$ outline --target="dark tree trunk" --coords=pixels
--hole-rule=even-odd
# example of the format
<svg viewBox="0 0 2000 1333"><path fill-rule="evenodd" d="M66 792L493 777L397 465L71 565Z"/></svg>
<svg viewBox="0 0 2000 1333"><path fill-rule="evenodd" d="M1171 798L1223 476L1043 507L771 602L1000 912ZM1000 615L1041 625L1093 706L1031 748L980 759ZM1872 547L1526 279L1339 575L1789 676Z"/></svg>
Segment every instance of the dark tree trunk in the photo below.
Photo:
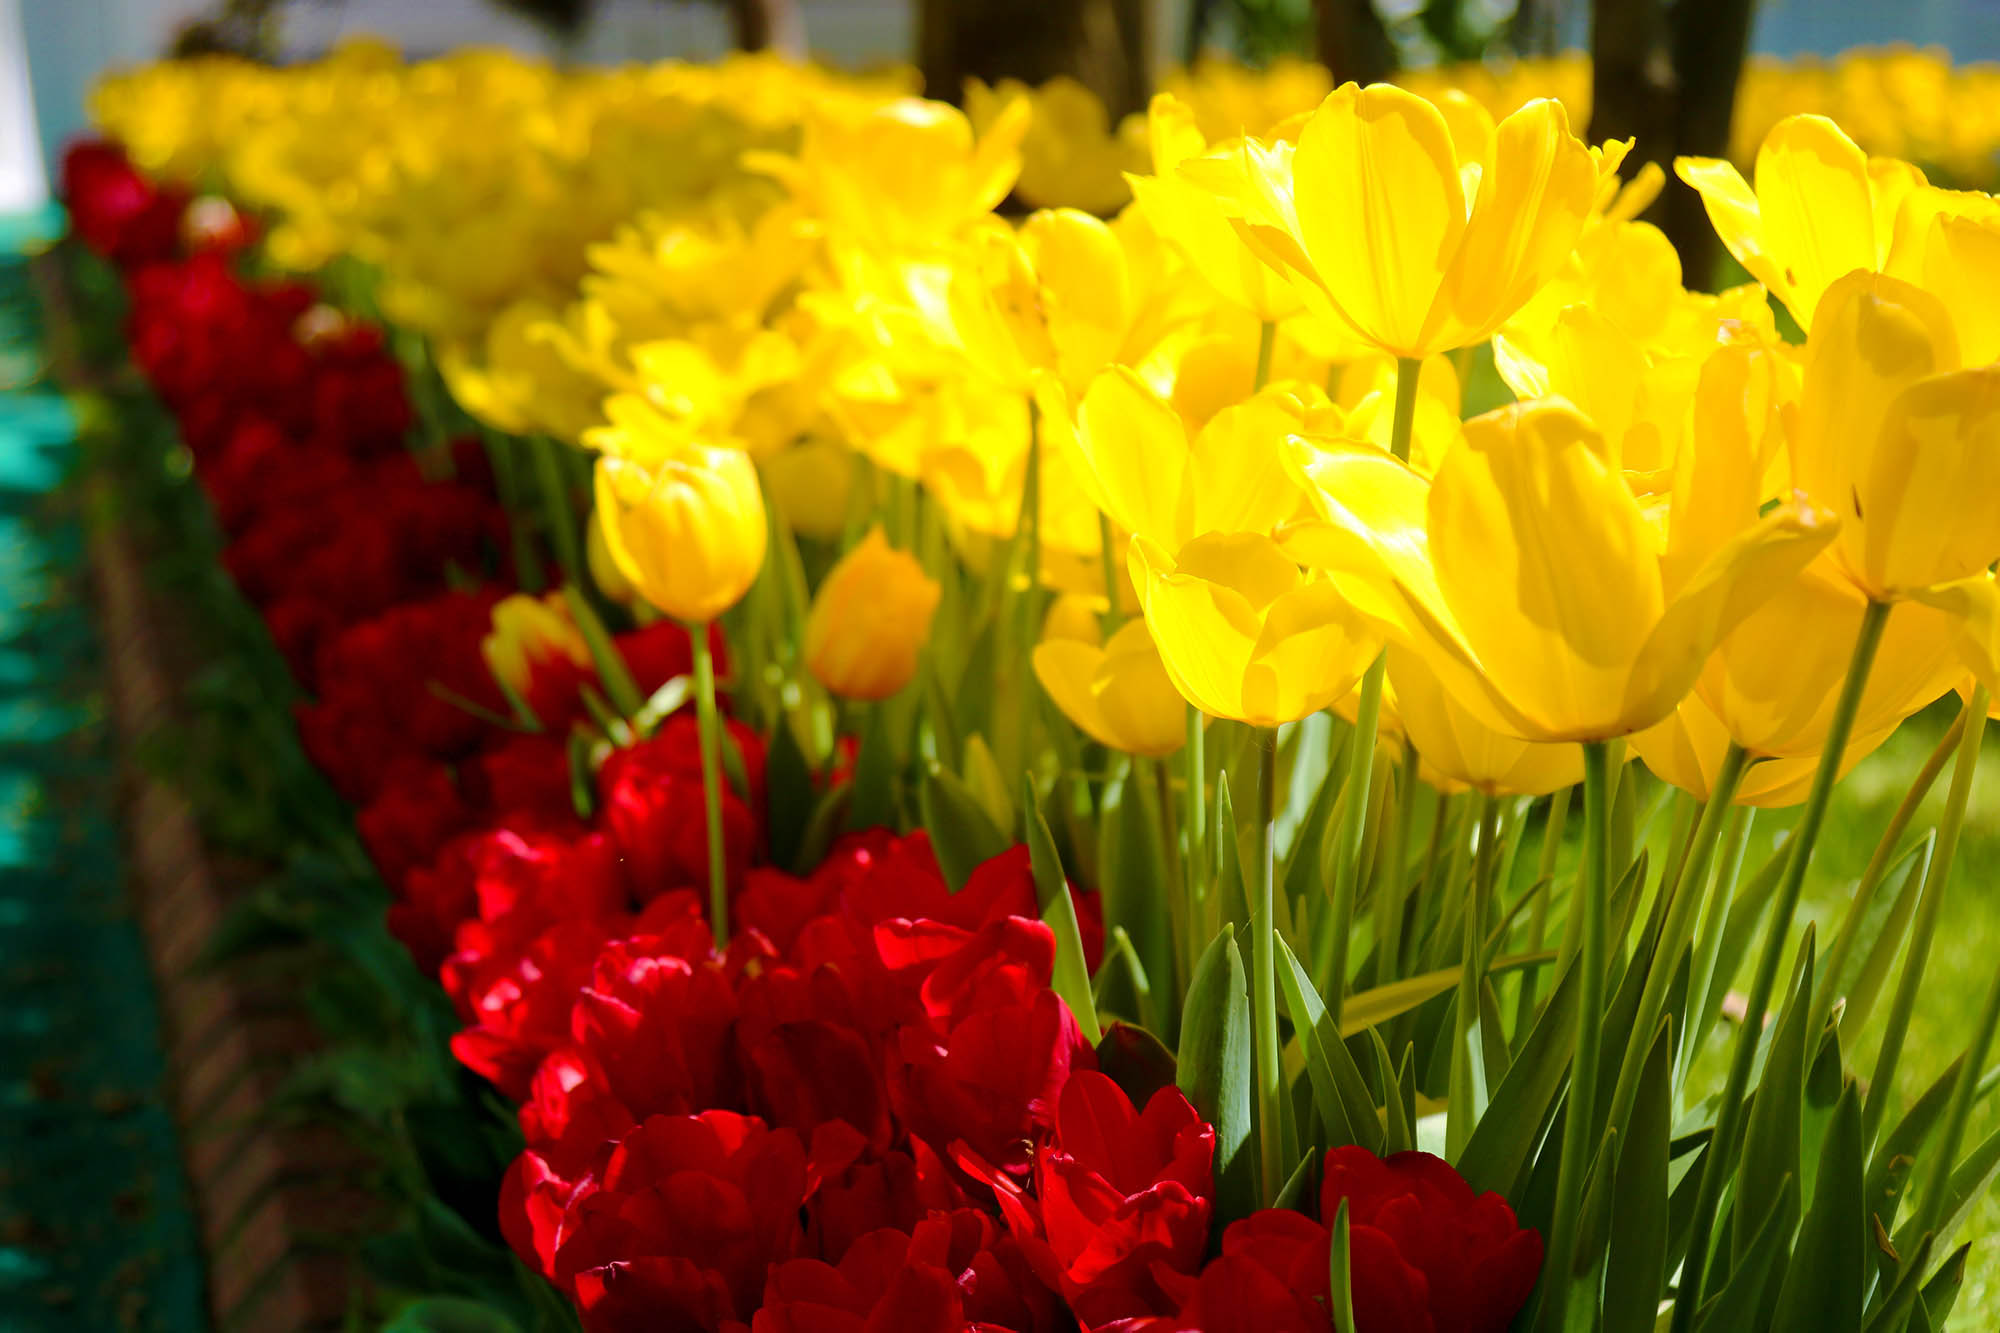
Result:
<svg viewBox="0 0 2000 1333"><path fill-rule="evenodd" d="M803 59L807 53L803 20L795 0L727 0L736 47L745 51L771 50L792 59Z"/></svg>
<svg viewBox="0 0 2000 1333"><path fill-rule="evenodd" d="M1698 195L1672 180L1674 158L1684 155L1719 156L1727 152L1735 98L1748 40L1753 0L1683 0L1671 6L1664 0L1592 0L1593 113L1588 135L1593 142L1636 137L1636 147L1627 161L1627 176L1643 162L1657 163L1669 175L1669 183L1643 217L1661 227L1681 257L1685 284L1704 290L1714 287L1720 249Z"/></svg>
<svg viewBox="0 0 2000 1333"><path fill-rule="evenodd" d="M988 82L1010 77L1035 85L1061 74L1077 79L1103 100L1114 122L1130 112L1143 111L1151 94L1152 1L1143 0L922 0L919 16L919 50L927 97L959 103L966 78L976 77Z"/></svg>
<svg viewBox="0 0 2000 1333"><path fill-rule="evenodd" d="M1386 27L1371 0L1313 0L1316 25L1318 59L1331 71L1335 83L1356 82L1364 85L1386 79L1396 68L1395 52Z"/></svg>

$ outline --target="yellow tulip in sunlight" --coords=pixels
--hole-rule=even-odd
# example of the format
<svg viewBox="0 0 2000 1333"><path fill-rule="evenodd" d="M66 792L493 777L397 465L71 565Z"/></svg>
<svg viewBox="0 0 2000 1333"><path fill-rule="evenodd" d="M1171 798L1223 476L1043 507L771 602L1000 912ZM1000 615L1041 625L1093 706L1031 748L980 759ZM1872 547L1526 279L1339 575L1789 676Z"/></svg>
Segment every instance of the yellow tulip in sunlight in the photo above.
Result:
<svg viewBox="0 0 2000 1333"><path fill-rule="evenodd" d="M767 541L766 518L754 464L739 450L688 443L657 458L631 459L608 453L597 459L594 494L607 552L616 567L650 605L683 622L706 624L737 603L754 581L763 563Z"/></svg>
<svg viewBox="0 0 2000 1333"><path fill-rule="evenodd" d="M1448 782L1489 795L1541 795L1582 781L1582 749L1574 744L1547 744L1525 741L1493 730L1456 704L1418 654L1394 644L1388 649L1388 678L1394 688L1401 727L1429 770Z"/></svg>
<svg viewBox="0 0 2000 1333"><path fill-rule="evenodd" d="M831 569L815 595L805 626L805 661L815 677L832 693L849 699L880 700L898 692L913 678L942 591L914 556L890 547L879 524Z"/></svg>
<svg viewBox="0 0 2000 1333"><path fill-rule="evenodd" d="M1907 194L1924 183L1921 173L1904 162L1870 158L1831 121L1820 115L1789 116L1772 127L1756 154L1754 191L1731 163L1707 158L1680 158L1675 167L1681 178L1700 192L1714 229L1737 260L1785 304L1802 328L1811 328L1822 296L1833 283L1855 269L1881 270L1887 260L1898 210Z"/></svg>
<svg viewBox="0 0 2000 1333"><path fill-rule="evenodd" d="M1210 533L1195 538L1173 554L1145 537L1134 538L1130 555L1131 574L1166 672L1184 698L1206 714L1273 727L1316 712L1352 690L1382 645L1372 626L1324 576L1307 576L1269 537L1248 533Z"/></svg>
<svg viewBox="0 0 2000 1333"><path fill-rule="evenodd" d="M608 600L623 605L631 605L638 596L637 590L612 557L605 538L602 512L593 505L586 526L585 552L588 570L596 587Z"/></svg>
<svg viewBox="0 0 2000 1333"><path fill-rule="evenodd" d="M1668 581L1659 536L1613 466L1601 434L1571 406L1555 399L1501 409L1470 421L1429 485L1390 459L1335 451L1308 465L1323 522L1298 533L1290 548L1315 564L1343 563L1365 548L1390 586L1379 608L1458 700L1488 726L1528 740L1608 740L1660 722L1690 688L1714 644L1824 548L1834 533L1828 516L1797 506L1781 506L1725 543L1695 569Z"/></svg>
<svg viewBox="0 0 2000 1333"><path fill-rule="evenodd" d="M1614 167L1623 150L1596 155L1575 137L1560 103L1534 101L1493 127L1472 104L1454 105L1456 126L1429 100L1390 85L1337 88L1304 125L1290 158L1248 146L1263 178L1261 205L1240 222L1252 246L1291 280L1310 308L1342 324L1371 346L1396 356L1417 358L1483 341L1565 263L1593 207L1602 169Z"/></svg>
<svg viewBox="0 0 2000 1333"><path fill-rule="evenodd" d="M1731 739L1721 721L1696 694L1690 694L1665 720L1628 738L1630 749L1656 776L1705 803L1712 797ZM1758 808L1783 808L1801 803L1808 796L1819 761L1817 757L1763 759L1749 764L1741 775L1733 803ZM1843 774L1887 740L1892 730L1868 734L1856 733L1849 740L1842 762Z"/></svg>
<svg viewBox="0 0 2000 1333"><path fill-rule="evenodd" d="M560 591L540 597L517 593L502 599L492 607L492 630L480 640L481 655L493 677L516 696L526 698L537 664L565 659L578 668L589 668L592 661L589 648L574 621Z"/></svg>
<svg viewBox="0 0 2000 1333"><path fill-rule="evenodd" d="M1068 413L1053 390L1041 394L1044 429L1074 461L1074 475L1087 496L1119 529L1146 536L1170 550L1201 533L1217 531L1265 532L1300 511L1301 493L1284 466L1281 448L1286 437L1304 426L1305 408L1281 386L1272 386L1244 403L1224 408L1192 432L1175 409L1125 367L1115 365L1094 377L1076 409L1074 430L1068 429Z"/></svg>
<svg viewBox="0 0 2000 1333"><path fill-rule="evenodd" d="M1124 624L1100 647L1093 632L1086 637L1072 637L1079 626L1056 623L1034 650L1033 668L1045 691L1069 720L1098 743L1123 752L1157 758L1179 751L1186 738L1186 704L1166 672L1145 621L1137 618Z"/></svg>
<svg viewBox="0 0 2000 1333"><path fill-rule="evenodd" d="M1802 388L1790 444L1794 486L1810 500L1840 513L1843 527L1832 551L1843 572L1870 598L1893 601L1925 587L1965 579L1988 568L2000 554L2000 366L1960 370L1955 336L1946 306L1930 294L1892 278L1864 272L1838 280L1823 297L1806 349Z"/></svg>

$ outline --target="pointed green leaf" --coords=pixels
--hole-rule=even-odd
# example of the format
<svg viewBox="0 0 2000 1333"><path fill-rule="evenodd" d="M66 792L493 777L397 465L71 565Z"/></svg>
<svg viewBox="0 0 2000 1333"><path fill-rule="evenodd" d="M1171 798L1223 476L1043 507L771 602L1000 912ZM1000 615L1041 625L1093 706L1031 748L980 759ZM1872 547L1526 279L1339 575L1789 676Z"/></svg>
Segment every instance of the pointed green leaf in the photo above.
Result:
<svg viewBox="0 0 2000 1333"><path fill-rule="evenodd" d="M1329 1312L1334 1333L1356 1333L1352 1296L1350 1227L1349 1202L1342 1197L1331 1225L1329 1273L1332 1308Z"/></svg>
<svg viewBox="0 0 2000 1333"><path fill-rule="evenodd" d="M1789 1175L1778 1181L1759 1225L1740 1249L1741 1255L1720 1292L1703 1308L1697 1324L1697 1333L1767 1333L1761 1323L1772 1287L1773 1269L1791 1238L1798 1214L1797 1187Z"/></svg>
<svg viewBox="0 0 2000 1333"><path fill-rule="evenodd" d="M962 888L978 865L1005 851L1010 843L966 785L948 771L937 769L925 774L919 788L919 807L941 872L953 893Z"/></svg>
<svg viewBox="0 0 2000 1333"><path fill-rule="evenodd" d="M1746 1200L1774 1198L1779 1179L1799 1180L1807 1035L1805 1029L1812 993L1814 950L1814 928L1809 924L1799 946L1799 957L1785 1005L1780 1012L1762 1074L1748 1115L1736 1176L1736 1198ZM1746 1229L1735 1232L1737 1262L1755 1238ZM1747 1021L1756 1024L1761 1016L1749 1015Z"/></svg>
<svg viewBox="0 0 2000 1333"><path fill-rule="evenodd" d="M1643 1068L1623 1142L1619 1148L1615 1178L1616 1209L1611 1220L1605 1276L1602 1327L1606 1333L1653 1333L1666 1272L1672 1096L1671 1081L1672 1045L1670 1020L1662 1020Z"/></svg>
<svg viewBox="0 0 2000 1333"><path fill-rule="evenodd" d="M1071 893L1049 829L1035 798L1032 777L1023 776L1023 801L1028 821L1028 845L1042 918L1055 935L1056 953L1051 988L1067 1003L1085 1039L1095 1046L1102 1037Z"/></svg>
<svg viewBox="0 0 2000 1333"><path fill-rule="evenodd" d="M1813 1196L1783 1278L1772 1333L1822 1333L1859 1328L1862 1319L1867 1235L1862 1205L1863 1161L1860 1100L1851 1082L1840 1097L1819 1156Z"/></svg>
<svg viewBox="0 0 2000 1333"><path fill-rule="evenodd" d="M1255 1151L1251 1141L1251 1023L1244 965L1231 928L1226 924L1210 943L1197 964L1186 995L1177 1060L1177 1084L1204 1119L1214 1125L1218 1223L1246 1216L1255 1209Z"/></svg>
<svg viewBox="0 0 2000 1333"><path fill-rule="evenodd" d="M1566 968L1527 1041L1499 1084L1456 1165L1476 1191L1496 1191L1511 1199L1518 1199L1535 1151L1567 1076L1574 1039L1578 998L1577 970Z"/></svg>
<svg viewBox="0 0 2000 1333"><path fill-rule="evenodd" d="M1328 1148L1356 1144L1373 1151L1381 1151L1382 1128L1366 1084L1341 1038L1332 1032L1331 1017L1306 972L1285 940L1280 936L1276 971L1280 988L1302 1052L1317 1111L1326 1132Z"/></svg>
<svg viewBox="0 0 2000 1333"><path fill-rule="evenodd" d="M1383 1110L1384 1134L1383 1155L1412 1150L1417 1146L1414 1119L1409 1112L1409 1101L1402 1085L1403 1077L1410 1067L1407 1049L1405 1063L1400 1068L1392 1062L1387 1047L1378 1028L1369 1028L1368 1034L1375 1057L1378 1079L1384 1090L1385 1103Z"/></svg>
<svg viewBox="0 0 2000 1333"><path fill-rule="evenodd" d="M1946 1108L1964 1060L1962 1053L1912 1105L1875 1149L1864 1182L1864 1208L1888 1230L1894 1229L1912 1166Z"/></svg>

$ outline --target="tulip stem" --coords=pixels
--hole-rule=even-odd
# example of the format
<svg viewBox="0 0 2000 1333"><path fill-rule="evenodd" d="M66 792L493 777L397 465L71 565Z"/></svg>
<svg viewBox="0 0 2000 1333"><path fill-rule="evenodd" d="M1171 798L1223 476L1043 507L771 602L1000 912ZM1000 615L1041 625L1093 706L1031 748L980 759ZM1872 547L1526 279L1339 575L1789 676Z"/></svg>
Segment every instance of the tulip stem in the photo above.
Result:
<svg viewBox="0 0 2000 1333"><path fill-rule="evenodd" d="M1120 627L1120 605L1117 557L1114 551L1114 529L1109 517L1099 513L1100 571L1106 593L1106 609L1101 623L1104 635L1107 639Z"/></svg>
<svg viewBox="0 0 2000 1333"><path fill-rule="evenodd" d="M1572 1254L1584 1180L1589 1171L1596 1139L1595 1100L1602 1033L1607 946L1606 925L1610 878L1611 757L1607 741L1583 742L1585 839L1584 857L1571 910L1580 916L1579 948L1575 965L1580 968L1575 1043L1559 1163L1555 1211L1544 1269L1547 1282L1541 1304L1543 1328L1556 1326L1568 1315L1569 1290L1576 1267Z"/></svg>
<svg viewBox="0 0 2000 1333"><path fill-rule="evenodd" d="M1672 1333L1689 1333L1708 1284L1710 1249L1719 1202L1736 1155L1749 1080L1776 977L1784 955L1809 860L1835 784L1854 721L1891 608L1889 603L1870 600L1863 614L1852 656L1803 811L1787 848L1784 866L1722 1095L1710 1147L1704 1155L1692 1229L1675 1303Z"/></svg>
<svg viewBox="0 0 2000 1333"><path fill-rule="evenodd" d="M1546 937L1550 901L1554 894L1553 878L1574 786L1565 786L1553 793L1545 820L1537 872L1537 883L1548 882L1548 887L1539 893L1531 910L1527 952L1541 950ZM1516 1004L1515 1032L1518 1040L1524 1040L1529 1031L1538 998L1538 968L1523 969Z"/></svg>
<svg viewBox="0 0 2000 1333"><path fill-rule="evenodd" d="M1331 890L1330 927L1322 955L1315 960L1324 999L1333 1023L1340 1021L1346 990L1349 941L1372 782L1374 753L1386 667L1386 653L1378 653L1362 679L1355 722L1349 738L1348 761Z"/></svg>
<svg viewBox="0 0 2000 1333"><path fill-rule="evenodd" d="M1286 1085L1281 1064L1276 1003L1274 885L1274 828L1277 736L1274 729L1260 729L1257 738L1258 756L1252 913L1252 980L1254 1072L1258 1108L1257 1121L1260 1171L1260 1199L1264 1207L1272 1207L1284 1185L1282 1118Z"/></svg>
<svg viewBox="0 0 2000 1333"><path fill-rule="evenodd" d="M1705 896L1710 862L1750 758L1745 750L1733 741L1728 745L1675 884L1670 888L1671 898L1647 968L1636 1018L1629 1029L1636 1034L1654 1032L1682 955L1691 939L1697 910ZM1646 1055L1645 1042L1627 1042L1612 1100L1608 1126L1623 1130L1632 1107ZM1685 1015L1677 1016L1675 1028L1686 1033Z"/></svg>
<svg viewBox="0 0 2000 1333"><path fill-rule="evenodd" d="M556 451L561 446L545 435L534 435L529 443L532 464L540 492L551 543L566 583L576 584L587 576L574 508Z"/></svg>
<svg viewBox="0 0 2000 1333"><path fill-rule="evenodd" d="M1422 362L1416 358L1400 357L1398 361L1390 447L1391 453L1400 461L1407 463L1410 455L1415 410Z"/></svg>
<svg viewBox="0 0 2000 1333"><path fill-rule="evenodd" d="M1930 1149L1928 1166L1910 1234L1921 1237L1936 1230L1942 1219L1958 1148L1963 1138L2000 1017L2000 976L1996 976L1953 1088L1940 1141ZM1924 887L1924 908L1933 925L1937 915L1931 901L1942 899L1959 837L1991 699L1984 684L1976 686L1965 707L1965 724L1939 841L1929 872L1937 878ZM1920 942L1927 954L1929 935L1914 942L1902 976L1906 982L1920 976L1927 960L1917 949ZM1877 1082L1871 1084L1871 1101L1889 1096L1894 1072L1893 1066L1877 1072Z"/></svg>
<svg viewBox="0 0 2000 1333"><path fill-rule="evenodd" d="M721 721L717 707L713 654L706 623L694 623L687 626L692 647L705 807L710 899L710 926L718 952L725 948L729 939L726 853L723 838L721 753Z"/></svg>
<svg viewBox="0 0 2000 1333"><path fill-rule="evenodd" d="M1931 861L1927 868L1908 950L1884 1032L1863 1110L1863 1144L1870 1143L1894 1094L1895 1074L1940 914L1944 892L1955 857L1981 745L1989 703L1988 692L1982 685L1964 705L1956 761ZM1966 1067L1982 1067L1991 1024L1978 1030L1984 1034L1966 1061ZM1927 1211L1942 1180L1932 1180L1922 1202ZM1957 1113L1959 1096L1967 1091L1962 1078L1950 1104L1952 1113ZM1956 1141L1947 1141L1943 1152L1934 1155L1933 1161L1947 1160ZM1975 1068L1975 1080L1982 1069Z"/></svg>
<svg viewBox="0 0 2000 1333"><path fill-rule="evenodd" d="M1186 879L1191 908L1205 901L1207 894L1207 859L1205 846L1206 794L1204 715L1190 704L1186 713L1186 740L1183 748L1185 817L1187 849L1186 862ZM1202 919L1190 911L1191 922Z"/></svg>
<svg viewBox="0 0 2000 1333"><path fill-rule="evenodd" d="M1275 321L1265 320L1260 323L1258 346L1253 385L1253 393L1265 387L1269 380L1273 359L1277 326Z"/></svg>

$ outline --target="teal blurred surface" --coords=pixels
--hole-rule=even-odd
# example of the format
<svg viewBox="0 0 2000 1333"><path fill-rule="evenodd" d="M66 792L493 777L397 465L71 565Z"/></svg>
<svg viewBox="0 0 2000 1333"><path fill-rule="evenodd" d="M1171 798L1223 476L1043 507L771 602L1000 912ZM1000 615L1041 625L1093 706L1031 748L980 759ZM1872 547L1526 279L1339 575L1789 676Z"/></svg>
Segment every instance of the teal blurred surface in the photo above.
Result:
<svg viewBox="0 0 2000 1333"><path fill-rule="evenodd" d="M51 236L56 218L0 218L0 518L0 1328L10 1333L190 1333L205 1326L199 1243L167 1102L157 1003L121 863L111 739L103 704L100 655L83 582L84 549L73 501L59 490L71 463L75 425L66 400L45 381L41 329L21 248Z"/></svg>

